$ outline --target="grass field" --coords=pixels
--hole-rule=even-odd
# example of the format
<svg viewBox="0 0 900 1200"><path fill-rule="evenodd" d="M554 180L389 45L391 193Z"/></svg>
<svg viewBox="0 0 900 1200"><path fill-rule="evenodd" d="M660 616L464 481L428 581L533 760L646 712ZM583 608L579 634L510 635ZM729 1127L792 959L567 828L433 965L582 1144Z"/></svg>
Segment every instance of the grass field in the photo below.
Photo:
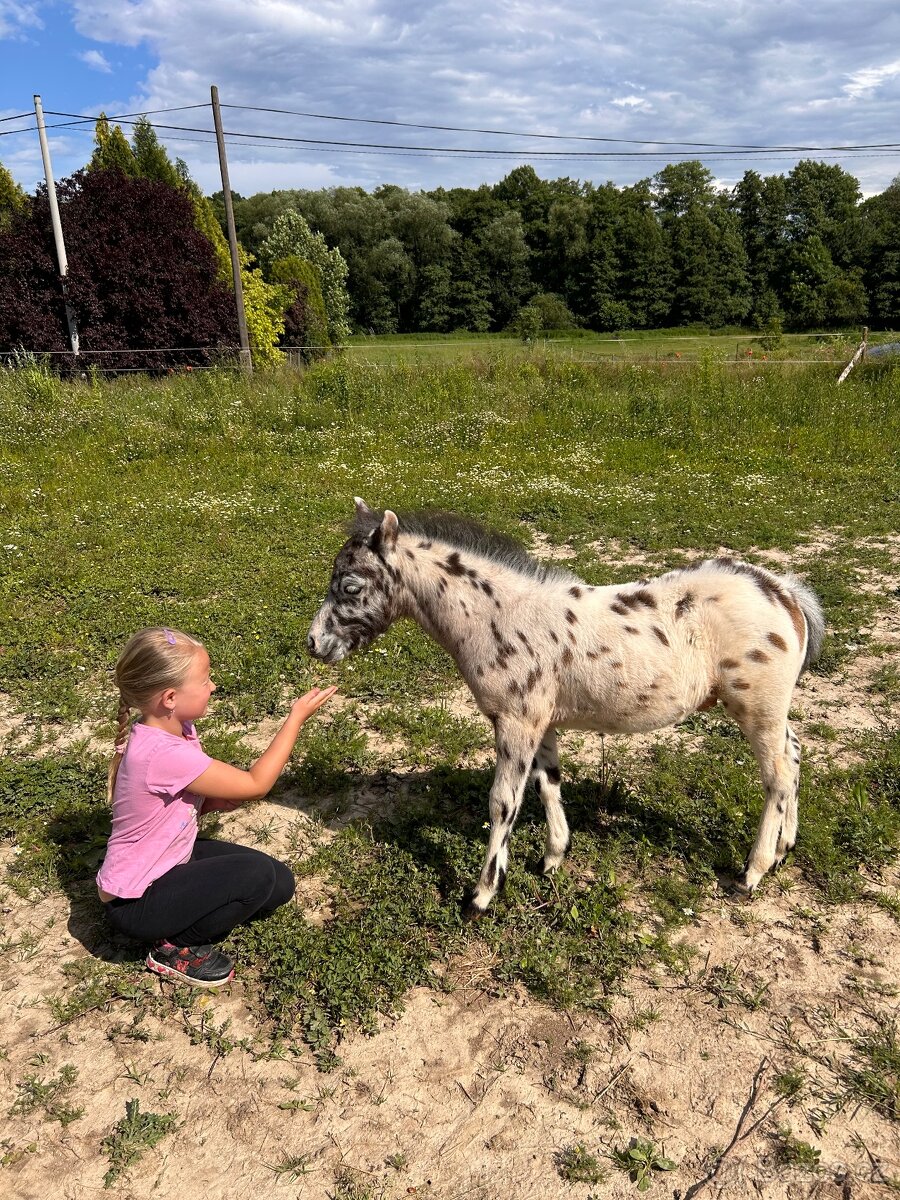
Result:
<svg viewBox="0 0 900 1200"><path fill-rule="evenodd" d="M678 367L709 358L727 364L803 362L827 364L832 367L848 361L860 339L857 331L784 334L773 341L758 333L739 328L722 331L709 330L704 327L681 327L668 330L628 331L621 333L597 333L582 329L547 331L531 344L510 333L401 334L372 336L354 335L346 348L349 357L381 365L401 362L420 365L503 356L507 358L550 357L572 362L632 361L637 362L665 362ZM872 342L892 339L894 334L873 335Z"/></svg>
<svg viewBox="0 0 900 1200"><path fill-rule="evenodd" d="M817 736L834 750L803 769L800 837L790 873L765 882L772 893L800 877L825 907L863 901L900 917L900 896L876 881L900 850L900 736L891 715L900 687L890 649L870 632L896 599L895 538L900 501L898 371L889 366L860 368L842 387L818 364L775 372L747 364L738 372L711 355L673 370L668 363L582 363L536 350L463 362L362 361L350 354L304 373L245 378L228 373L64 385L38 368L0 373L0 564L0 686L8 735L0 762L0 831L11 847L6 886L23 899L64 892L83 924L100 926L91 880L109 831L98 739L112 741L115 702L108 675L123 641L144 624L167 624L193 632L207 644L220 692L201 733L210 753L246 764L258 743L251 734L312 684L338 683L346 704L309 728L274 798L314 816L327 839L291 825L286 844L299 877L326 898L331 917L323 927L294 905L233 938L268 1046L306 1045L324 1069L338 1063L343 1039L399 1006L414 985L452 989L455 963L477 954L490 963L484 985L492 995L520 986L556 1007L604 1010L636 964L686 965L674 933L700 912L749 847L761 804L756 765L736 729L714 713L690 719L684 744L612 748L600 763L582 755L580 738L566 743L564 797L574 834L569 870L551 882L532 873L544 832L536 803L527 803L513 842L507 891L477 927L462 925L458 905L483 856L491 762L486 723L459 708L454 664L414 626L399 625L364 655L330 669L305 657L305 636L358 493L374 506L445 508L477 517L529 544L545 544L591 584L622 581L724 549L764 563L772 552L795 562L822 597L830 627L818 677L843 679L862 653L877 664L863 685L883 719L867 730L844 735L822 721ZM199 1011L192 997L165 997L144 985L138 953L119 951L71 972L52 1014L62 1025L124 993L138 1020L163 1005L193 1021ZM403 802L374 809L362 823L337 820L363 783L404 779ZM899 1083L898 1064L882 1055L882 1076Z"/></svg>

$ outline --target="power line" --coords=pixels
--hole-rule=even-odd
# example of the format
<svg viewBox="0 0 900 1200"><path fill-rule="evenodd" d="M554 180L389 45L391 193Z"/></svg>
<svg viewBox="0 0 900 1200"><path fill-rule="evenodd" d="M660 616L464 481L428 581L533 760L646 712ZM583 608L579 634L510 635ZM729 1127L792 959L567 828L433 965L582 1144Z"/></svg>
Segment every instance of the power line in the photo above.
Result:
<svg viewBox="0 0 900 1200"><path fill-rule="evenodd" d="M136 122L127 122L130 117L145 117L163 113L187 111L211 107L208 103L204 104L186 105L139 112L106 116L107 120L112 123L122 121L133 124ZM99 114L95 116L78 115L76 120L45 125L46 129L65 128L77 128L86 124L95 124L99 118ZM0 131L0 137L9 134L33 131L37 126L33 124L20 129L5 131ZM33 111L10 117L0 119L4 121L34 117ZM74 114L64 114L56 113L51 110L44 111L53 115L77 116Z"/></svg>
<svg viewBox="0 0 900 1200"><path fill-rule="evenodd" d="M259 133L249 131L225 130L224 136L234 138L245 138L255 142L271 142L315 146L331 146L373 150L436 152L450 156L476 154L487 157L559 157L559 151L545 151L526 148L513 150L497 149L486 147L461 147L406 145L360 142ZM661 156L659 151L570 151L564 156L569 159L601 159L613 156L635 158ZM750 156L765 153L789 154L800 152L803 147L791 148L774 146L755 149L723 149L710 151L707 157ZM810 147L805 149L849 153L865 150L899 150L900 142L850 146ZM209 134L209 130L205 128L152 123L155 129L176 132ZM98 119L80 114L65 113L46 110L53 115L69 117L80 123ZM118 117L123 123L133 125L137 122Z"/></svg>
<svg viewBox="0 0 900 1200"><path fill-rule="evenodd" d="M351 142L333 139L309 138L234 130L224 132L228 137L242 137L263 141L280 141L299 144L340 146L370 149L405 150L466 154L471 153L495 155L527 154L537 156L552 155L559 151L513 150L496 150L486 147L469 148L399 145L392 143ZM738 154L746 152L788 153L826 151L844 153L867 150L889 150L900 149L900 143L878 143L853 145L797 146L764 145L748 146L706 143L674 142L639 142L635 139L598 139L588 140L627 142L633 144L674 146L678 145L719 147L719 154ZM51 110L46 110L50 115L68 117L73 121L49 127L60 128L75 123L96 122L97 117ZM151 123L158 130L209 133L207 128ZM611 152L599 151L572 151L566 157L606 157ZM657 151L624 151L615 153L631 156L659 156ZM126 115L107 117L108 121L121 121L127 124L137 124ZM197 109L208 105L182 106ZM516 136L554 136L525 134ZM180 110L154 110L159 112ZM239 107L226 105L222 107ZM146 114L129 114L141 116Z"/></svg>
<svg viewBox="0 0 900 1200"><path fill-rule="evenodd" d="M222 104L222 108L244 111L263 112L297 116L315 119L362 123L429 130L486 134L496 136L509 136L561 140L575 140L592 142L668 146L681 146L697 148L747 150L771 150L789 152L812 152L820 150L873 149L891 148L898 144L875 144L856 147L836 146L786 146L758 144L696 142L682 140L670 141L651 138L620 138L597 136L541 133L414 123L383 119L351 117L256 106Z"/></svg>

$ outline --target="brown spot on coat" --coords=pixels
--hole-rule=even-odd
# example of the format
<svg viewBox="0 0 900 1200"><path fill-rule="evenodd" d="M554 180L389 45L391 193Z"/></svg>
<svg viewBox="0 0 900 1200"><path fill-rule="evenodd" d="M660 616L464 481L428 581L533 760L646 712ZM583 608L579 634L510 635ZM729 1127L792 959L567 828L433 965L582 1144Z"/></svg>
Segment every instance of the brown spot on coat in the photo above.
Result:
<svg viewBox="0 0 900 1200"><path fill-rule="evenodd" d="M669 647L670 643L668 638L664 631L659 626L653 626L653 631L656 636L664 646Z"/></svg>
<svg viewBox="0 0 900 1200"><path fill-rule="evenodd" d="M572 610L566 608L565 613L566 620L569 624L573 624L577 623L578 619Z"/></svg>
<svg viewBox="0 0 900 1200"><path fill-rule="evenodd" d="M788 647L786 641L777 633L771 632L767 635L768 641L782 651L787 653Z"/></svg>
<svg viewBox="0 0 900 1200"><path fill-rule="evenodd" d="M623 616L628 615L628 608L623 604L617 602L611 605L611 610L618 615Z"/></svg>
<svg viewBox="0 0 900 1200"><path fill-rule="evenodd" d="M627 633L634 635L640 635L640 630L633 626L629 625L625 625L624 628Z"/></svg>
<svg viewBox="0 0 900 1200"><path fill-rule="evenodd" d="M746 657L750 660L759 663L764 663L769 661L769 656L761 649L756 648L747 653Z"/></svg>
<svg viewBox="0 0 900 1200"><path fill-rule="evenodd" d="M788 612L791 618L798 640L799 645L803 647L806 636L806 623L801 609L792 596L780 590L778 597L779 601Z"/></svg>
<svg viewBox="0 0 900 1200"><path fill-rule="evenodd" d="M675 615L676 619L680 619L686 615L694 606L694 597L692 592L686 592L684 596L675 604Z"/></svg>
<svg viewBox="0 0 900 1200"><path fill-rule="evenodd" d="M561 658L562 664L565 666L569 666L572 662L574 657L572 651L568 646L563 651Z"/></svg>
<svg viewBox="0 0 900 1200"><path fill-rule="evenodd" d="M713 688L698 707L697 711L707 711L713 707L718 703L719 697L715 688Z"/></svg>
<svg viewBox="0 0 900 1200"><path fill-rule="evenodd" d="M719 666L723 669L735 669L740 665L737 660L730 658L725 658L720 661Z"/></svg>
<svg viewBox="0 0 900 1200"><path fill-rule="evenodd" d="M455 576L460 576L466 574L466 569L460 558L459 552L454 550L448 557L445 563L438 563L439 567L444 570L449 574Z"/></svg>
<svg viewBox="0 0 900 1200"><path fill-rule="evenodd" d="M730 686L738 690L749 690L751 686L750 682L740 679L736 679L732 681Z"/></svg>
<svg viewBox="0 0 900 1200"><path fill-rule="evenodd" d="M632 594L634 599L640 604L648 608L653 609L657 608L657 603L655 597L647 590L642 589Z"/></svg>
<svg viewBox="0 0 900 1200"><path fill-rule="evenodd" d="M577 586L574 586L569 589L569 594L577 599L581 597L582 593L582 589Z"/></svg>

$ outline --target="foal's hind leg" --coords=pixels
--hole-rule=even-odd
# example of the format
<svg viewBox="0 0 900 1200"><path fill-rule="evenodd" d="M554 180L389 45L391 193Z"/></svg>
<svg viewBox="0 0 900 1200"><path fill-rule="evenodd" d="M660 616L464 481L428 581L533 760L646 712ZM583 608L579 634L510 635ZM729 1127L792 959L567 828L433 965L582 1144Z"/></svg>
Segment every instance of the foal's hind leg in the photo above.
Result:
<svg viewBox="0 0 900 1200"><path fill-rule="evenodd" d="M793 792L788 804L788 809L781 837L776 851L778 864L782 861L785 856L794 846L796 842L798 829L798 798L800 773L801 751L800 744L790 725L786 724L786 751L796 768L795 782Z"/></svg>
<svg viewBox="0 0 900 1200"><path fill-rule="evenodd" d="M549 728L545 733L532 764L530 777L544 806L547 824L545 853L540 865L541 873L548 874L555 872L561 865L569 846L570 835L561 800L560 773L558 759L557 734L555 729Z"/></svg>
<svg viewBox="0 0 900 1200"><path fill-rule="evenodd" d="M796 837L797 817L797 796L799 781L799 744L795 752L796 739L786 722L762 727L741 721L741 725L750 742L760 768L765 795L764 807L755 842L749 854L742 874L735 882L736 891L744 895L751 894L765 873L784 857Z"/></svg>

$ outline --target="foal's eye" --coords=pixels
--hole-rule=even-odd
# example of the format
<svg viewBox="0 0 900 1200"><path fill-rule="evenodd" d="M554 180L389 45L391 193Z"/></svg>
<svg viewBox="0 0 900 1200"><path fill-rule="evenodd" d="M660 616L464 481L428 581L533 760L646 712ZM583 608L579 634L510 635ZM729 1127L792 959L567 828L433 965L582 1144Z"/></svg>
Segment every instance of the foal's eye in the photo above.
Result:
<svg viewBox="0 0 900 1200"><path fill-rule="evenodd" d="M343 586L343 590L345 594L356 595L362 591L362 587L360 584L347 582Z"/></svg>

